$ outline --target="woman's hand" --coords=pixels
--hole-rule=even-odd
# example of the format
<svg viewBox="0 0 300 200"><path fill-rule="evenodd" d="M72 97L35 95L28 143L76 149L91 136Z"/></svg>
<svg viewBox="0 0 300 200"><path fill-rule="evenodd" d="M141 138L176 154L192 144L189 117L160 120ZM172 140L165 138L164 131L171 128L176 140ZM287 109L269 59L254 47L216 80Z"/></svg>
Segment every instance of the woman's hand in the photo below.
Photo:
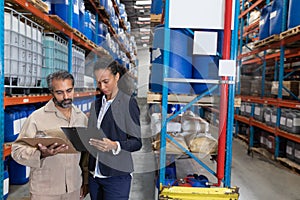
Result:
<svg viewBox="0 0 300 200"><path fill-rule="evenodd" d="M91 138L89 141L90 145L94 146L95 147L99 150L103 152L108 152L112 150L117 150L118 146L116 142L115 141L111 141L111 140L107 138L103 138L103 140L100 140Z"/></svg>

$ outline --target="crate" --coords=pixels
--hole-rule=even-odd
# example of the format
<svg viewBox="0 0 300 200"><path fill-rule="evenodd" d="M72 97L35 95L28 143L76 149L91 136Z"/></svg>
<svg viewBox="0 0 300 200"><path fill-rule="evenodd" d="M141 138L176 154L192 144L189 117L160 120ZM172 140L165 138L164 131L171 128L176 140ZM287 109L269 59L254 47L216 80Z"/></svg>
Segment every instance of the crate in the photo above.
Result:
<svg viewBox="0 0 300 200"><path fill-rule="evenodd" d="M39 88L41 81L42 55L42 45L41 40L43 32L43 27L34 22L20 13L10 8L5 7L4 20L4 32L5 36L4 47L4 85L10 88L16 87L23 88Z"/></svg>
<svg viewBox="0 0 300 200"><path fill-rule="evenodd" d="M43 42L44 62L42 70L42 81L41 86L45 88L47 87L46 77L55 71L60 70L68 70L68 42L54 33L45 33L43 36Z"/></svg>
<svg viewBox="0 0 300 200"><path fill-rule="evenodd" d="M79 47L75 45L73 45L72 48L72 65L73 69L72 71L75 81L75 88L82 88L84 87L84 83L85 65L85 50L84 50Z"/></svg>

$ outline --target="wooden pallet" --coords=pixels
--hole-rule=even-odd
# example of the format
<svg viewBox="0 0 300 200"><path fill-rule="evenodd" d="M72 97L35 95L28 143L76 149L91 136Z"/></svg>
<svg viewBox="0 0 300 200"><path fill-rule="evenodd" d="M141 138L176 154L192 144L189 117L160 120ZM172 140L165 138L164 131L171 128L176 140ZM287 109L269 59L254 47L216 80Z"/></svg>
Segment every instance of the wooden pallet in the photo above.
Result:
<svg viewBox="0 0 300 200"><path fill-rule="evenodd" d="M299 33L300 31L300 24L299 26L289 29L288 30L281 33L280 35L280 39L284 39L285 38L290 37Z"/></svg>
<svg viewBox="0 0 300 200"><path fill-rule="evenodd" d="M150 17L150 21L153 22L161 22L162 14L156 14L158 15L154 14L151 14Z"/></svg>
<svg viewBox="0 0 300 200"><path fill-rule="evenodd" d="M97 5L97 10L102 14L104 18L109 19L110 17L110 15L109 15L104 7L99 5L98 7Z"/></svg>
<svg viewBox="0 0 300 200"><path fill-rule="evenodd" d="M91 47L96 48L98 47L95 43L90 40L87 41Z"/></svg>
<svg viewBox="0 0 300 200"><path fill-rule="evenodd" d="M35 7L41 11L48 14L49 13L49 9L47 4L44 2L40 0L26 0L30 3Z"/></svg>
<svg viewBox="0 0 300 200"><path fill-rule="evenodd" d="M190 102L196 97L197 97L196 95L192 95L176 94L169 94L168 97L168 104L186 104ZM218 104L219 97L207 96L202 98L194 105L205 106L213 106ZM147 96L147 103L151 103L155 104L157 103L161 103L162 99L162 94L158 93L153 93L149 92Z"/></svg>
<svg viewBox="0 0 300 200"><path fill-rule="evenodd" d="M288 159L289 158L278 157L277 160L278 161L284 166L292 170L292 171L297 173L300 174L300 165Z"/></svg>
<svg viewBox="0 0 300 200"><path fill-rule="evenodd" d="M248 144L249 140L247 136L242 134L238 134L237 137L241 140Z"/></svg>
<svg viewBox="0 0 300 200"><path fill-rule="evenodd" d="M268 150L264 148L260 148L252 147L250 150L253 152L255 152L271 160L274 160L274 155L271 154Z"/></svg>
<svg viewBox="0 0 300 200"><path fill-rule="evenodd" d="M74 28L73 29L74 34L86 42L88 42L88 38L78 30Z"/></svg>
<svg viewBox="0 0 300 200"><path fill-rule="evenodd" d="M273 35L269 37L259 41L258 42L254 44L254 48L258 48L264 46L265 46L274 42L279 41L280 37L279 35Z"/></svg>
<svg viewBox="0 0 300 200"><path fill-rule="evenodd" d="M60 16L54 15L49 15L49 17L59 23L67 30L71 32L73 32L73 28L69 25L66 23L68 22L66 22L59 17Z"/></svg>

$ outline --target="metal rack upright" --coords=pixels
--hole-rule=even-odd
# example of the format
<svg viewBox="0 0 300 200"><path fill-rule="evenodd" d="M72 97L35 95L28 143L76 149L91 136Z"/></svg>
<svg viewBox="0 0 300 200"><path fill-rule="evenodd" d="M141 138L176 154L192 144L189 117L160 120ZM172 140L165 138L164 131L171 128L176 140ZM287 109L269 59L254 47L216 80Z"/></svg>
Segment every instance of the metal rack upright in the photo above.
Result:
<svg viewBox="0 0 300 200"><path fill-rule="evenodd" d="M166 139L168 139L178 146L188 155L200 164L206 170L218 178L218 183L215 183L214 186L220 186L223 182L225 187L230 187L231 183L230 174L231 176L232 138L234 109L233 111L234 97L234 92L235 84L234 77L222 77L222 81L216 80L204 80L186 79L184 80L180 79L168 78L168 69L170 57L168 51L165 51L163 59L164 66L163 75L162 108L162 126L161 133L160 156L160 168L159 181L160 185L164 185L165 179L166 151ZM190 102L179 111L183 112L204 96L208 94L212 91L218 88L219 83L221 86L220 118L219 129L219 134L218 167L217 172L215 172L203 163L203 162L182 146L168 134L166 129L167 123L179 115L179 112L174 113L171 117L167 118L168 90L168 82L184 82L216 84ZM237 28L238 24L238 13L240 1L238 0L235 1L236 9L234 12L235 23L233 31L231 31L232 0L226 0L225 9L224 39L223 48L223 54L222 58L225 60L236 60L237 38L238 32ZM170 0L165 0L165 16L164 49L169 49L170 41L169 12Z"/></svg>

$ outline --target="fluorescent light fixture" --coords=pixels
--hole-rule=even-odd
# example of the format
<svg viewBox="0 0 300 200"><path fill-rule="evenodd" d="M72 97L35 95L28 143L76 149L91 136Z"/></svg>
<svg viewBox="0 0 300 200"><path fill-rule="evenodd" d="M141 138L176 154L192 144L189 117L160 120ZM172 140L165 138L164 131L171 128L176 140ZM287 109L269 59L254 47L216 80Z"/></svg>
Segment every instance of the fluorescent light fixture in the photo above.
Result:
<svg viewBox="0 0 300 200"><path fill-rule="evenodd" d="M149 40L150 38L150 36L144 36L140 38L143 40Z"/></svg>
<svg viewBox="0 0 300 200"><path fill-rule="evenodd" d="M134 9L144 9L144 7L142 6L134 6Z"/></svg>
<svg viewBox="0 0 300 200"><path fill-rule="evenodd" d="M138 21L150 21L150 17L138 17Z"/></svg>
<svg viewBox="0 0 300 200"><path fill-rule="evenodd" d="M140 28L140 32L150 32L150 28Z"/></svg>
<svg viewBox="0 0 300 200"><path fill-rule="evenodd" d="M153 1L149 0L138 0L140 1L136 1L136 5L151 5L151 2Z"/></svg>

